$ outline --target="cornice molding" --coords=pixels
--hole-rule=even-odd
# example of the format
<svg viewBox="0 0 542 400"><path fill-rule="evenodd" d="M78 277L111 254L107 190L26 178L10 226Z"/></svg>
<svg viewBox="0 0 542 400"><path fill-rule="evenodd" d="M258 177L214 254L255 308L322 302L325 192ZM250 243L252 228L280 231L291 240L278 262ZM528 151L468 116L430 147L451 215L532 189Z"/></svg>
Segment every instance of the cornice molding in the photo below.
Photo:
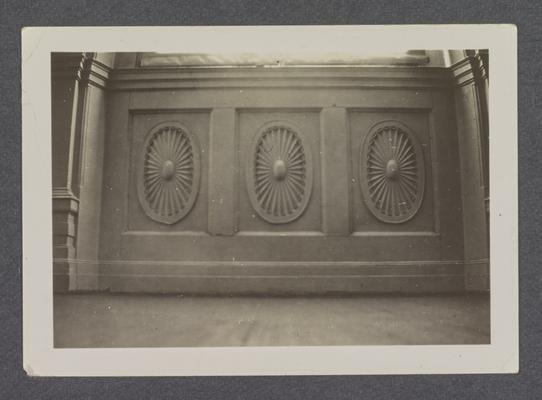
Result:
<svg viewBox="0 0 542 400"><path fill-rule="evenodd" d="M101 89L105 90L107 89L111 68L108 66L96 60L94 55L85 59L83 75L81 81L84 84L94 86Z"/></svg>
<svg viewBox="0 0 542 400"><path fill-rule="evenodd" d="M479 54L478 54L468 56L452 65L450 70L455 81L455 86L460 87L472 84L478 84L485 80L488 80L488 72Z"/></svg>
<svg viewBox="0 0 542 400"><path fill-rule="evenodd" d="M425 88L444 88L451 87L452 83L448 68L388 67L362 66L352 67L340 66L312 67L291 67L255 68L249 67L227 68L151 68L117 69L111 71L108 88L112 90L147 90L217 88L257 88L280 87L293 88L334 87L345 88L349 87L358 88L406 88L410 89Z"/></svg>
<svg viewBox="0 0 542 400"><path fill-rule="evenodd" d="M488 79L488 72L479 54L469 55L448 68L434 67L421 68L412 66L336 65L323 66L318 65L270 67L243 66L239 67L154 67L119 69L114 69L96 60L94 53L53 53L52 73L53 79L75 79L85 85L90 85L105 90L158 90L171 89L224 88L256 88L279 87L298 88L321 87L329 88L333 87L413 89L460 87Z"/></svg>
<svg viewBox="0 0 542 400"><path fill-rule="evenodd" d="M52 79L59 79L75 80L84 85L91 85L102 89L106 89L111 69L110 67L96 60L94 53L52 53Z"/></svg>

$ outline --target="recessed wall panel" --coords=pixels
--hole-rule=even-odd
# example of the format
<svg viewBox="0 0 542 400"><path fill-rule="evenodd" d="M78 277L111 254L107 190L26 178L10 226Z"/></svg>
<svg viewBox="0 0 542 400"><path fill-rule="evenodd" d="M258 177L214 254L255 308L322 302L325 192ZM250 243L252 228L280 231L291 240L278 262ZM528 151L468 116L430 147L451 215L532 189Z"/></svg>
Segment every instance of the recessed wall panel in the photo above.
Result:
<svg viewBox="0 0 542 400"><path fill-rule="evenodd" d="M198 112L154 112L132 113L132 120L130 144L130 184L126 199L127 211L125 222L125 231L152 232L206 231L207 227L208 138L209 126L209 113L204 111ZM141 195L142 190L147 194Z"/></svg>
<svg viewBox="0 0 542 400"><path fill-rule="evenodd" d="M434 211L433 176L431 167L433 159L428 111L408 112L371 111L353 110L349 116L351 140L351 161L352 175L351 186L352 200L351 209L353 232L364 234L389 232L398 233L437 233Z"/></svg>
<svg viewBox="0 0 542 400"><path fill-rule="evenodd" d="M321 232L321 182L320 159L320 126L318 110L289 111L241 110L238 115L239 143L239 232L259 234L283 232Z"/></svg>

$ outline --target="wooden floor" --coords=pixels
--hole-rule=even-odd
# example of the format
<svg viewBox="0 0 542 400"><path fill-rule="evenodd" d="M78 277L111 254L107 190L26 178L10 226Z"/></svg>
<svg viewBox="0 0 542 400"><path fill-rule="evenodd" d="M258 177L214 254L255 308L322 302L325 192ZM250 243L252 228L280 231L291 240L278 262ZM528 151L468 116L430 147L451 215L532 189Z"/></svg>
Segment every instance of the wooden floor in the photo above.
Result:
<svg viewBox="0 0 542 400"><path fill-rule="evenodd" d="M411 344L471 344L490 343L489 318L489 295L390 296L330 297L201 297L93 294L55 294L54 307L55 347L68 347L243 346L298 345L370 345Z"/></svg>

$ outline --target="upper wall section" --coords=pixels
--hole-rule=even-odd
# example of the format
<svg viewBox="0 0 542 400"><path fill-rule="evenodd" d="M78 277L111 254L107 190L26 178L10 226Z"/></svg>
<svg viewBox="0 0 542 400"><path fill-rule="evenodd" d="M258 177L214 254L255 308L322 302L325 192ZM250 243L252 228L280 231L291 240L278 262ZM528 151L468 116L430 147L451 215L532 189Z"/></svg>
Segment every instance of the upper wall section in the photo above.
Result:
<svg viewBox="0 0 542 400"><path fill-rule="evenodd" d="M116 68L175 68L184 67L188 68L207 67L274 67L325 66L406 66L429 67L441 67L445 66L444 52L439 50L410 50L404 52L388 53L372 53L343 54L337 53L324 55L320 54L256 54L246 53L222 54L157 53L146 52L142 53L117 53Z"/></svg>

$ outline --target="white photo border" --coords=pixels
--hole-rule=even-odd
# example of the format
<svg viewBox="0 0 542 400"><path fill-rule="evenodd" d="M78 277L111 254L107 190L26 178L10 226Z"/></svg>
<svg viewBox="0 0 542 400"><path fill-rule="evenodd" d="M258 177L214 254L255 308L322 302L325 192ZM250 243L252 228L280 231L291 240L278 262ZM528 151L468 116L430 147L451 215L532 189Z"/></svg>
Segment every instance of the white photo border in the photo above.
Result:
<svg viewBox="0 0 542 400"><path fill-rule="evenodd" d="M517 28L513 25L376 25L369 26L150 27L30 27L22 30L22 159L23 245L23 365L28 374L34 376L170 376L409 374L494 373L517 373L519 368L518 333L518 168L517 145ZM395 51L413 49L489 49L491 68L489 98L490 144L490 276L491 344L483 345L341 346L265 347L59 349L53 347L53 329L51 151L51 85L50 52L65 52L184 52L195 53L258 52L263 42L268 52L348 52L357 48Z"/></svg>

